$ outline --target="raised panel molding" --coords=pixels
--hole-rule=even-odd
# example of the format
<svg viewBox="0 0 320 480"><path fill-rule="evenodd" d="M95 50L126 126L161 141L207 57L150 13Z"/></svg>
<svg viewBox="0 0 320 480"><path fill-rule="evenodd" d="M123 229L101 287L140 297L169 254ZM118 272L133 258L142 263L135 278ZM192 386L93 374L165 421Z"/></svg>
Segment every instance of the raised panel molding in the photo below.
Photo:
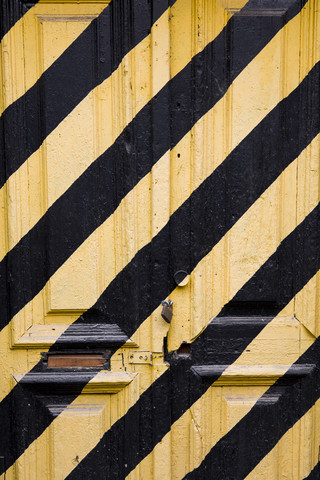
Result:
<svg viewBox="0 0 320 480"><path fill-rule="evenodd" d="M249 4L244 10L243 8L247 2L247 0L218 0L220 4L224 7L227 12L231 14L236 14L244 16L281 16L286 13L287 9L294 3L294 0L283 0L282 2L278 2L279 6L277 9L269 0L264 0L260 1L260 5L257 6Z"/></svg>
<svg viewBox="0 0 320 480"><path fill-rule="evenodd" d="M76 4L74 5L81 4L103 4L107 5L112 1L110 0L39 0L38 4ZM27 4L29 7L35 5L36 2L30 2L30 0L20 0L22 4Z"/></svg>
<svg viewBox="0 0 320 480"><path fill-rule="evenodd" d="M212 387L240 385L238 386L273 385L277 379L284 375L291 367L291 370L287 376L288 380L293 382L304 376L310 375L315 366L316 365L310 365L294 365L292 368L291 365L231 365L230 367L227 365L207 365L193 366L191 370L204 381L213 381L215 378L220 377L213 383Z"/></svg>
<svg viewBox="0 0 320 480"><path fill-rule="evenodd" d="M101 346L105 347L112 346L137 347L138 345L134 342L115 324L77 324L73 325L63 324L52 324L48 325L35 325L29 328L12 346L14 348L47 348L56 343L59 347L68 347L68 345L76 345L78 349L84 346L93 345L97 347Z"/></svg>
<svg viewBox="0 0 320 480"><path fill-rule="evenodd" d="M92 371L86 372L82 371L58 372L54 372L30 372L26 374L17 374L13 375L15 382L30 389L36 393L44 393L48 395L58 392L60 394L75 394L79 393L79 385L85 385L81 392L85 394L116 394L133 381L137 373L101 371L95 375Z"/></svg>
<svg viewBox="0 0 320 480"><path fill-rule="evenodd" d="M50 384L41 382L41 378L27 375L23 376L21 387L25 390L31 401L36 401L39 406L39 415L49 415L53 420L46 430L37 438L32 446L19 458L14 467L14 478L24 480L28 478L48 478L55 480L66 478L73 469L76 463L80 462L98 442L106 431L111 427L117 416L121 417L138 398L139 386L139 374L117 371L101 371L92 378L79 397L70 404L70 396L58 396L50 392ZM23 410L22 414L25 422L25 428L34 429L34 424L28 424L28 419ZM14 375L14 381L21 381L21 375ZM82 382L84 380L83 375L77 379ZM40 394L41 384L45 394ZM72 442L70 435L65 432L72 433ZM69 386L72 381L68 378ZM61 379L60 386L64 383ZM73 390L69 388L68 393ZM74 376L74 371L70 376ZM56 376L56 381L60 381Z"/></svg>
<svg viewBox="0 0 320 480"><path fill-rule="evenodd" d="M310 210L316 206L320 197L320 171L319 158L320 136L319 134L301 154L302 160L298 168L297 175L297 223L300 223ZM318 52L320 51L320 28L318 8L318 2L308 2L301 19L301 44L300 67L300 75L301 81L310 70L319 58ZM319 335L320 282L320 275L319 271L309 282L305 288L298 294L295 300L295 314L304 326L316 337Z"/></svg>
<svg viewBox="0 0 320 480"><path fill-rule="evenodd" d="M292 40L299 32L299 19L295 20L272 39L272 40L234 81L225 96L192 128L192 135L188 135L172 150L171 163L172 174L175 179L171 194L171 208L173 212L185 192L191 193L224 159L295 86L299 75L299 45ZM184 334L183 340L189 342L196 338L212 317L221 309L272 254L283 239L296 225L296 168L294 163L250 209L198 265L191 274L191 280L187 286L175 290L171 295L175 305L175 320L170 326L168 337L168 349L173 352L181 343L181 330ZM247 4L244 0L218 0L214 2L194 2L190 15L190 40L184 44L184 50L190 50L194 55L222 30L229 17ZM274 22L281 22L280 16L293 5L293 0L286 0L279 2L249 2L246 13L251 16L275 16ZM170 67L174 73L180 64L173 54ZM277 301L271 297L271 292L268 298L253 298L244 300L259 301ZM293 316L293 309L284 314ZM245 93L249 84L250 94ZM174 17L171 22L179 22ZM204 291L211 293L203 296ZM174 43L174 31L172 37Z"/></svg>
<svg viewBox="0 0 320 480"><path fill-rule="evenodd" d="M71 135L64 134L58 143L56 137L49 135L39 150L28 159L33 165L28 167L28 172L24 172L23 167L10 181L6 192L9 202L7 223L8 229L8 249L12 248L17 242L34 224L54 201L63 193L64 179L70 177L65 171L80 175L87 157L97 157L105 149L101 142L105 124L113 125L113 122L106 122L105 115L110 118L104 106L106 89L101 87L95 94L90 94L81 107L77 106L77 112L86 127L81 129L72 128L70 120L64 130L75 132L73 140L78 149L70 147L69 155L63 154L67 161L61 162L61 153L72 140ZM32 348L47 347L53 344L72 322L93 305L114 273L104 247L106 238L101 234L92 236L74 254L50 279L42 291L23 309L16 315L11 323L11 339L13 348ZM110 1L49 1L39 1L27 17L23 40L26 48L24 65L18 65L19 55L13 63L19 73L16 78L27 79L26 88L32 85L37 78L82 32ZM85 129L88 138L86 149L81 141ZM111 250L115 250L111 239L107 238ZM68 27L68 35L62 35L64 26ZM89 132L86 122L92 125ZM111 272L108 278L105 272ZM116 90L122 86L115 85ZM25 69L28 64L33 66Z"/></svg>

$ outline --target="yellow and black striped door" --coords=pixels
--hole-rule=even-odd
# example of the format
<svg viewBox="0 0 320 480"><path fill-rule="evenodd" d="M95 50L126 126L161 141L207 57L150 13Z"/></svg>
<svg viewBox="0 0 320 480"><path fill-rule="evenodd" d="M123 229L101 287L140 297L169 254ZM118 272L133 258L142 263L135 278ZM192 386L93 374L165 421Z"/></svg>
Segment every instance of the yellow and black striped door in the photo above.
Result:
<svg viewBox="0 0 320 480"><path fill-rule="evenodd" d="M320 166L319 161L320 101L320 1L316 0L3 0L0 4L0 81L0 220L1 224L0 263L0 479L197 480L314 480L320 478L319 371ZM162 317L162 301L173 300L173 318L168 324Z"/></svg>

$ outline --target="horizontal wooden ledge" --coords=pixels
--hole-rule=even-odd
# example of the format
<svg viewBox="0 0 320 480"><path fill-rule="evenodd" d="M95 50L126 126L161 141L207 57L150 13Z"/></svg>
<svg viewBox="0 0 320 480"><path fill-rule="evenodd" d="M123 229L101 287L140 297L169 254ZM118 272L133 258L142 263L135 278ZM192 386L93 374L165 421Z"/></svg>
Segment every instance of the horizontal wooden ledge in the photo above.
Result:
<svg viewBox="0 0 320 480"><path fill-rule="evenodd" d="M303 364L301 365L230 365L201 365L192 367L192 371L202 379L208 381L214 382L213 387L226 385L230 386L235 385L244 386L263 385L267 386L272 384L290 370L290 372L287 376L288 381L294 382L298 378L309 375L316 366L312 364Z"/></svg>
<svg viewBox="0 0 320 480"><path fill-rule="evenodd" d="M247 2L247 0L219 0L220 5L227 11L232 14L256 16L281 16L285 14L288 9L294 2L294 0L282 0L281 5L278 7L274 5L274 2L265 1L261 1L259 6L253 6L249 4L244 10L243 8Z"/></svg>
<svg viewBox="0 0 320 480"><path fill-rule="evenodd" d="M300 323L296 317L276 317L272 315L267 315L259 316L255 315L239 316L231 315L229 316L213 317L208 324L208 326L219 326L223 327L236 326L242 326L259 325L269 324L271 320L274 324L281 325L285 325L298 324Z"/></svg>
<svg viewBox="0 0 320 480"><path fill-rule="evenodd" d="M103 4L107 5L112 1L110 0L39 0L38 4L75 4L73 5L82 4ZM22 3L30 3L30 0L21 0Z"/></svg>
<svg viewBox="0 0 320 480"><path fill-rule="evenodd" d="M68 348L69 345L85 346L92 345L98 347L120 346L127 347L138 347L138 345L134 342L122 331L118 325L114 324L58 324L36 325L31 326L12 346L14 348L47 348L54 344Z"/></svg>
<svg viewBox="0 0 320 480"><path fill-rule="evenodd" d="M93 376L93 372L32 372L24 374L14 374L13 377L16 383L30 388L36 391L42 391L46 390L47 394L53 393L57 390L62 394L65 390L69 393L78 392L79 387L83 386L81 393L88 394L112 394L117 393L133 381L138 374L129 372L113 372L102 370Z"/></svg>

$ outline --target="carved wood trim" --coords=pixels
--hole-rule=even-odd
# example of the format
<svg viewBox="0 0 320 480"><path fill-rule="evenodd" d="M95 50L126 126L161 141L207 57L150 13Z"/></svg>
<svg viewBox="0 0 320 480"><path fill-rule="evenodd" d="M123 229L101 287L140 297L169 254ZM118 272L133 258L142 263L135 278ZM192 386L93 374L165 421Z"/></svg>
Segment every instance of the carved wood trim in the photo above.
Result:
<svg viewBox="0 0 320 480"><path fill-rule="evenodd" d="M292 383L302 377L310 374L315 367L315 365L303 364L301 365L233 365L229 366L225 365L201 365L192 367L192 371L202 379L202 380L214 382L212 386L224 386L241 385L245 386L264 385L273 385L277 379L284 375L289 369L290 371L287 375L288 381ZM219 378L215 381L214 381L218 376Z"/></svg>
<svg viewBox="0 0 320 480"><path fill-rule="evenodd" d="M115 324L75 324L71 325L61 324L53 324L49 325L35 325L29 328L12 346L15 348L47 348L54 344L68 348L69 345L87 346L92 343L95 347L99 346L106 347L111 346L137 347L138 345L134 342Z"/></svg>
<svg viewBox="0 0 320 480"><path fill-rule="evenodd" d="M93 376L93 372L78 372L73 371L67 372L32 372L25 374L17 374L13 375L15 382L21 385L31 389L36 393L43 393L44 391L49 395L57 391L61 394L66 393L70 394L74 393L79 394L79 386L84 385L81 393L90 394L110 394L117 393L130 383L138 375L134 373L124 372L117 372L101 371Z"/></svg>

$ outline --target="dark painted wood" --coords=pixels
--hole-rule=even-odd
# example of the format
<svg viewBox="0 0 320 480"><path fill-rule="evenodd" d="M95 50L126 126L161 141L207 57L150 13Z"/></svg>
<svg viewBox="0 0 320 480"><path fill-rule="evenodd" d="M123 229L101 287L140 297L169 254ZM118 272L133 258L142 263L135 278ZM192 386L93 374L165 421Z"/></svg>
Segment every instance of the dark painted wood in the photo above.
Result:
<svg viewBox="0 0 320 480"><path fill-rule="evenodd" d="M49 371L43 372L32 372L22 378L19 383L24 389L24 393L27 388L34 398L38 393L43 395L42 400L44 401L46 395L47 405L49 400L51 401L53 395L61 395L59 402L63 403L64 398L63 395L77 395L81 390L92 378L97 373L90 371L82 371L78 370L70 371L53 371L55 372ZM64 405L66 406L69 404L69 400Z"/></svg>
<svg viewBox="0 0 320 480"><path fill-rule="evenodd" d="M191 370L204 381L209 382L211 385L215 379L221 376L225 370L229 365L210 365L198 365L191 367ZM315 369L315 365L296 365L290 370L290 374L286 376L287 380L294 381L301 378L312 374ZM237 327L237 322L235 322L233 327Z"/></svg>
<svg viewBox="0 0 320 480"><path fill-rule="evenodd" d="M304 478L304 480L319 480L320 478L320 462L317 463L317 464L307 477Z"/></svg>
<svg viewBox="0 0 320 480"><path fill-rule="evenodd" d="M154 13L149 0L112 0L99 16L93 20L85 30L43 74L36 83L21 97L8 107L0 118L0 129L4 132L6 144L6 152L0 152L0 166L5 161L6 169L0 169L0 185L2 186L6 180L32 153L38 149L44 140L92 89L101 83L115 71L124 56L150 33L151 26L158 18ZM168 0L158 0L156 12L160 16L168 7Z"/></svg>
<svg viewBox="0 0 320 480"><path fill-rule="evenodd" d="M10 30L23 16L28 10L38 2L38 0L33 0L28 1L22 0L1 0L0 5L0 42L3 38Z"/></svg>
<svg viewBox="0 0 320 480"><path fill-rule="evenodd" d="M105 467L115 475L110 478L123 479L145 458L170 430L171 425L181 417L205 392L214 380L219 378L224 369L236 360L273 317L250 317L239 319L225 317L223 309L219 316L212 320L204 332L191 344L190 355L173 353L167 357L171 368L154 382L140 397L134 406L107 432L96 446L67 478L73 480L87 477L94 471L102 478L109 478L104 476ZM250 291L264 278L263 288L269 289L273 282L274 276L270 266L282 265L288 277L295 277L297 281L287 283L287 290L283 302L288 303L320 268L320 205L311 213L281 244L275 253L244 286L239 293ZM284 387L288 382L289 387L283 391L284 406L282 412L291 411L287 422L282 423L281 414L276 414L276 420L271 421L266 410L266 425L270 424L273 433L264 442L263 431L259 433L262 445L253 456L257 462L271 449L277 439L317 400L317 396L312 389L320 368L318 340L296 363L285 378L276 384ZM148 444L132 443L130 450L121 450L114 454L113 444L124 440L128 431L140 431L140 437L135 433L137 438L148 438ZM205 365L210 369L214 366L215 374L211 369L210 382L204 381L193 370ZM229 470L228 475L217 477L222 480L239 478ZM307 386L306 392L302 397L298 395L301 384ZM307 403L299 404L306 396L310 395ZM148 412L152 410L152 422L148 421ZM200 479L212 477L204 475L196 477ZM259 415L263 417L263 411L260 407ZM283 306L278 306L279 310L274 312L275 316ZM295 401L298 408L292 408ZM226 459L224 452L220 458ZM209 473L215 478L212 469ZM246 427L242 434L245 438ZM144 411L147 416L144 422ZM235 442L232 448L237 448ZM255 416L255 422L259 422Z"/></svg>
<svg viewBox="0 0 320 480"><path fill-rule="evenodd" d="M217 243L263 192L299 154L320 130L318 89L320 65L318 63L311 73L299 87L273 110L236 148L227 158L171 217L167 225L153 238L152 242L140 250L134 258L118 275L103 293L92 309L87 311L76 323L89 322L97 318L117 319L119 326L130 336L152 312L176 287L174 273L183 262L187 262L187 269L190 274L198 263ZM266 268L273 272L273 284L267 283L268 273L257 281L250 283L250 290L241 291L224 313L230 316L234 305L240 305L241 314L260 315L273 315L285 301L285 293L294 280L293 273L286 274L285 265L273 264L269 261ZM157 250L159 262L154 277L150 271L152 265L152 254ZM165 242L170 237L170 265L167 264L167 255L161 256L161 252L167 252ZM309 110L299 113L300 105L305 102L311 105ZM288 118L279 135L279 118ZM131 288L139 278L138 292L132 295ZM242 172L250 171L250 181L242 180ZM151 279L155 287L151 299L149 290ZM249 303L249 307L243 300L256 298L256 302ZM227 211L223 205L226 198L230 198ZM264 162L267 166L262 177L261 166ZM194 216L190 217L190 204L193 208ZM253 155L255 148L261 155ZM265 299L273 299L273 302L264 302ZM236 172L232 175L228 175L232 170ZM236 189L238 196L233 194ZM275 256L272 261L278 261ZM288 252L288 259L292 255ZM191 240L189 234L192 230Z"/></svg>
<svg viewBox="0 0 320 480"><path fill-rule="evenodd" d="M95 161L54 204L31 231L17 244L0 264L0 278L9 270L11 300L8 309L6 288L0 288L0 308L4 313L1 318L1 328L42 289L50 277L106 218L112 214L126 194L146 175L167 150L175 145L192 127L224 94L234 79L292 16L298 13L305 1L293 0L291 7L283 17L251 16L232 17L220 35L201 52L143 108L110 148ZM181 234L180 226L170 229L170 269L190 271L188 248L180 249L181 241L190 238ZM200 194L193 196L174 217L177 225L182 219L181 210L185 210L185 216L191 217L197 230L203 226L204 218L212 212L211 201L206 209L201 205L200 214L196 200ZM222 198L227 199L230 195L234 203L238 197L239 208L247 200L253 201L240 191L234 193L225 191L223 197L213 197L220 210L225 208ZM153 247L154 267L161 277L161 259L167 258L168 248L162 243L163 251ZM279 111L276 110L268 131L274 138L275 144L279 145L280 137ZM272 150L270 144L259 142L253 146L258 149L253 157L262 154L266 157ZM240 58L230 63L230 37L235 30L240 42L232 52L232 58ZM10 149L10 142L16 147L18 135L8 126L9 138L5 137L6 147ZM32 126L36 136L42 129L33 122ZM249 44L245 33L249 26L252 35ZM18 122L25 117L21 110L14 119ZM241 175L241 179L249 183L250 176ZM94 78L94 65L87 69ZM200 76L196 82L192 80L198 70ZM57 86L55 78L52 87L56 93ZM53 104L61 105L63 96ZM200 242L198 246L199 255L203 255ZM7 162L13 158L7 150ZM84 51L91 58L88 45ZM168 114L168 102L170 98L170 120ZM51 90L47 86L45 91L48 96ZM258 0L250 0L250 4L255 5ZM50 114L50 108L46 107L46 116ZM19 147L19 155L26 150ZM136 317L138 311L138 304L134 309ZM205 89L203 96L199 83ZM216 225L224 229L225 223ZM165 272L171 278L173 272ZM239 176L242 170L236 169ZM159 258L160 268L156 267ZM110 322L119 323L112 318ZM312 134L316 126L311 127ZM249 166L243 171L247 173ZM70 63L69 68L74 73ZM198 99L193 103L192 98ZM146 282L150 285L153 280Z"/></svg>
<svg viewBox="0 0 320 480"><path fill-rule="evenodd" d="M205 478L214 478L218 480L244 480L247 476L272 449L286 432L314 405L320 396L320 339L318 338L314 343L289 370L286 374L277 381L258 401L244 418L239 422L216 444L205 458L198 468L186 475L185 480L201 480ZM310 367L313 362L315 367Z"/></svg>
<svg viewBox="0 0 320 480"><path fill-rule="evenodd" d="M50 351L54 351L69 348L84 348L89 349L101 347L102 348L114 347L119 347L128 341L129 337L125 334L117 324L107 323L88 324L82 323L80 325L72 324L67 329L58 339L54 345L50 349Z"/></svg>
<svg viewBox="0 0 320 480"><path fill-rule="evenodd" d="M145 175L168 148L173 147L208 110L223 96L230 83L286 22L299 12L305 1L281 1L277 3L284 10L283 15L256 15L255 7L268 5L265 1L251 0L242 15L234 17L220 35L151 101L125 130L112 147L95 162L51 209L0 265L2 327L41 289L56 270L107 216L111 214L124 196ZM171 217L167 225L123 270L110 285L95 305L64 333L50 352L67 348L93 348L101 332L111 354L132 334L168 294L175 288L174 273L178 270L192 271L199 262L315 136L319 131L319 63L296 90L273 110ZM316 209L282 244L277 251L231 302L190 347L190 351L179 351L166 357L171 367L140 398L136 404L106 434L97 446L68 478L105 478L122 479L145 457L170 429L171 425L209 388L194 372L194 368L205 365L219 365L216 375L237 358L250 342L285 304L300 290L319 268L319 209ZM85 372L71 378L66 372L49 376L42 360L0 404L0 453L7 469L77 395L97 371ZM7 145L7 174L17 168L54 126L94 83L92 79L101 66L89 63L87 80L82 78L79 92L67 102L66 110L51 110L50 103L39 104L39 90L53 102L59 89L53 83L63 71L63 64L58 62L35 92L28 94L4 119L1 142ZM123 12L119 12L120 23L115 25L116 34L110 41L114 42L124 33L120 49L114 49L109 64L116 65L124 53L132 27L123 21ZM38 114L44 107L48 121L46 128L29 124L27 115ZM19 151L12 144L18 135L10 135L10 124L19 123L20 132L26 127L27 137L22 138ZM159 11L148 6L147 14L142 21L145 33ZM252 464L267 450L281 430L280 426L264 450L260 449ZM99 330L102 323L118 325L115 332ZM72 61L66 71L70 82L77 70L72 71ZM76 51L80 44L70 47L76 59L84 53ZM229 317L236 314L244 316L235 325ZM237 47L230 53L230 38L234 35ZM9 293L3 281L9 271ZM90 54L90 47L84 41L84 51ZM317 359L311 356L309 362L318 365ZM97 333L88 332L90 322ZM119 8L127 6L124 0ZM29 113L23 116L25 106Z"/></svg>

